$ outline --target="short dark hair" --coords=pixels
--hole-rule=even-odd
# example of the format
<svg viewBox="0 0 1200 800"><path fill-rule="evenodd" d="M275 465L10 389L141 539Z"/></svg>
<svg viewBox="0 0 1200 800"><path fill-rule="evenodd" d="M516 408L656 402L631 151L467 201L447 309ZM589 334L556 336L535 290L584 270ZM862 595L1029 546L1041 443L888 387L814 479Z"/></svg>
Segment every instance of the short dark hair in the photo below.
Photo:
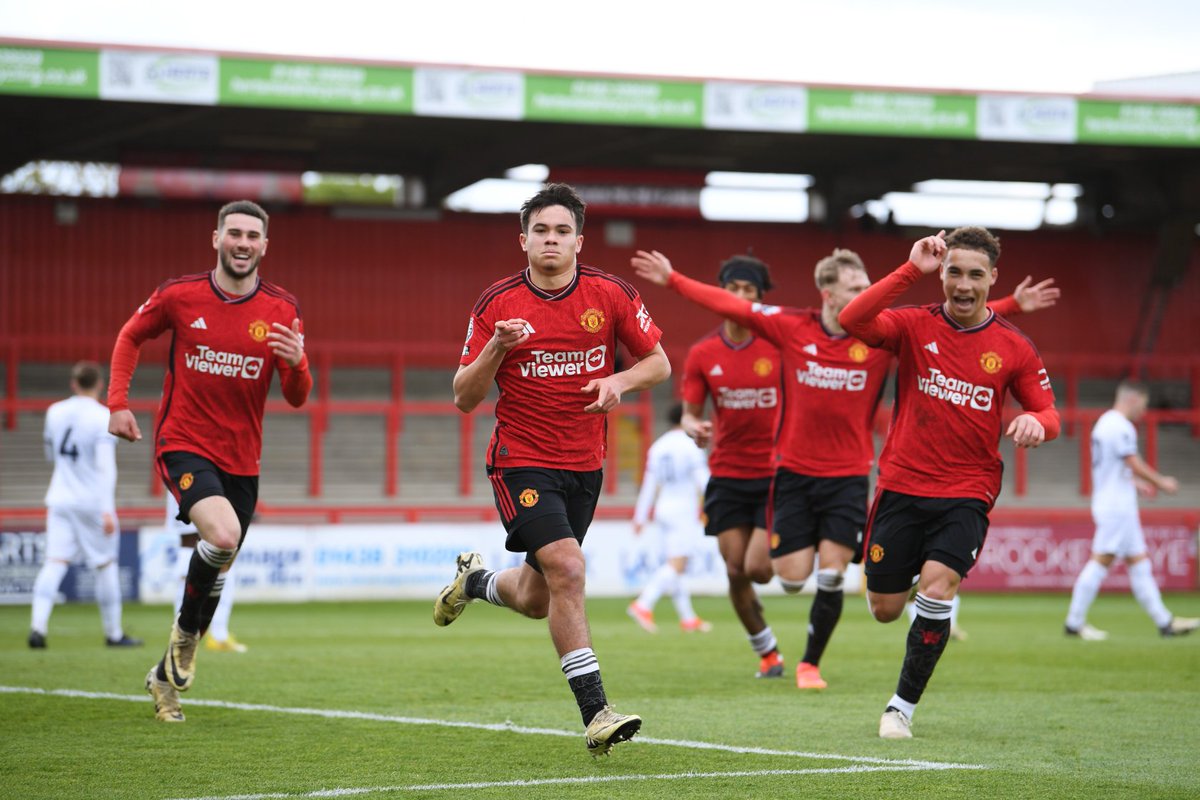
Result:
<svg viewBox="0 0 1200 800"><path fill-rule="evenodd" d="M1150 393L1150 389L1148 385L1142 381L1135 378L1126 377L1120 381L1117 388L1117 393L1131 393L1140 395L1149 399Z"/></svg>
<svg viewBox="0 0 1200 800"><path fill-rule="evenodd" d="M741 279L748 280L758 286L760 290L760 296L774 287L770 277L769 266L761 260L751 255L745 254L739 254L726 259L720 266L717 278L718 285L723 287L731 281Z"/></svg>
<svg viewBox="0 0 1200 800"><path fill-rule="evenodd" d="M682 402L676 401L671 404L667 411L666 418L673 427L681 424L683 412L683 406Z"/></svg>
<svg viewBox="0 0 1200 800"><path fill-rule="evenodd" d="M269 217L267 213L262 207L250 200L238 200L226 204L219 209L217 220L217 230L223 230L225 219L232 214L242 214L258 218L263 222L263 236L267 235Z"/></svg>
<svg viewBox="0 0 1200 800"><path fill-rule="evenodd" d="M964 226L953 230L945 239L947 249L957 249L972 250L988 255L990 266L995 267L1001 252L1000 239L985 228L980 226Z"/></svg>
<svg viewBox="0 0 1200 800"><path fill-rule="evenodd" d="M92 389L99 383L103 376L102 369L98 363L91 361L80 361L73 366L71 374L71 379L73 383L81 389L86 391Z"/></svg>
<svg viewBox="0 0 1200 800"><path fill-rule="evenodd" d="M520 216L522 232L528 234L530 216L543 209L554 206L561 206L567 209L573 215L576 229L576 235L582 234L584 225L586 204L572 186L564 183L550 183L527 200L521 207Z"/></svg>

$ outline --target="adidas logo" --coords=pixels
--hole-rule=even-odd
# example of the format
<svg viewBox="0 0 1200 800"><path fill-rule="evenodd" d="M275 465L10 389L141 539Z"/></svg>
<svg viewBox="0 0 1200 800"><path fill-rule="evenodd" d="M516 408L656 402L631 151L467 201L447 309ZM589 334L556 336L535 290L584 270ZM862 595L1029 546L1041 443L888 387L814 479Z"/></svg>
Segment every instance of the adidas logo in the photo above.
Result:
<svg viewBox="0 0 1200 800"><path fill-rule="evenodd" d="M936 341L934 341L924 345L923 348L930 352L934 354L939 354L939 352Z"/></svg>
<svg viewBox="0 0 1200 800"><path fill-rule="evenodd" d="M198 317L189 327L196 329L207 330L207 326L205 321L203 317Z"/></svg>
<svg viewBox="0 0 1200 800"><path fill-rule="evenodd" d="M719 365L715 365L709 373L710 376L723 376L723 368Z"/></svg>
<svg viewBox="0 0 1200 800"><path fill-rule="evenodd" d="M810 355L815 356L818 354L818 350L815 344L810 343L806 345L802 348L803 352L804 352Z"/></svg>

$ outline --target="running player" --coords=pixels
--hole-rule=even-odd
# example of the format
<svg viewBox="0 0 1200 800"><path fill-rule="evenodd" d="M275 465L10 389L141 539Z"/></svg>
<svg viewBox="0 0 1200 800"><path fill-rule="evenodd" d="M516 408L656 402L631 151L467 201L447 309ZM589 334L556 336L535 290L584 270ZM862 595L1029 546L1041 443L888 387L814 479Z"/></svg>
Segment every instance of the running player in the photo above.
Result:
<svg viewBox="0 0 1200 800"><path fill-rule="evenodd" d="M1087 614L1113 561L1120 556L1126 563L1133 594L1165 637L1184 635L1200 627L1200 619L1175 617L1164 605L1152 572L1139 517L1137 497L1139 490L1149 493L1158 490L1171 495L1178 491L1178 480L1159 472L1144 461L1138 453L1136 422L1144 416L1149 398L1149 389L1138 381L1124 380L1118 385L1114 405L1098 419L1091 433L1092 481L1092 514L1096 527L1091 558L1077 577L1065 626L1065 634L1087 640L1105 640L1108 634L1086 623Z"/></svg>
<svg viewBox="0 0 1200 800"><path fill-rule="evenodd" d="M967 227L921 239L912 248L909 261L851 301L838 317L848 333L898 356L897 390L892 422L880 458L878 485L867 532L866 569L869 609L879 622L892 622L902 616L913 581L917 579L917 617L910 627L899 684L882 717L878 734L884 738L911 738L911 716L949 639L951 603L960 582L975 563L987 533L988 513L1000 491L1002 464L997 446L1002 432L1012 437L1015 447L1033 448L1058 436L1059 422L1050 381L1036 348L1018 329L988 308L987 297L996 279L1000 242L985 228ZM888 305L913 283L940 269L945 303L887 309ZM1005 399L1010 390L1024 410L1005 429L1002 424Z"/></svg>
<svg viewBox="0 0 1200 800"><path fill-rule="evenodd" d="M635 506L633 521L634 534L640 536L645 532L653 511L653 529L660 541L657 549L663 556L661 564L648 580L639 596L627 608L627 614L647 632L657 633L653 610L658 600L665 594L671 597L677 612L681 629L686 632L710 632L712 625L695 614L686 580L687 565L699 540L703 537L701 498L710 476L705 453L682 429L682 403L674 403L668 410L667 417L672 427L649 447L644 475Z"/></svg>
<svg viewBox="0 0 1200 800"><path fill-rule="evenodd" d="M639 251L631 262L638 275L659 285L668 286L689 299L756 332L780 349L782 360L783 411L776 446L777 470L771 490L771 556L773 569L786 593L799 593L818 562L817 591L810 611L808 643L802 661L797 665L796 682L800 689L825 689L818 665L842 613L844 573L849 564L861 562L870 470L874 457L871 427L892 357L888 352L873 349L844 332L837 314L870 284L862 261L854 252L838 248L815 266L814 279L823 301L819 309L782 308L742 299L681 275L662 253ZM1048 280L1031 288L1028 277L1019 287L1023 297L1007 298L999 303L1001 313L1019 313L1023 299L1031 309L1052 304L1057 293Z"/></svg>
<svg viewBox="0 0 1200 800"><path fill-rule="evenodd" d="M435 624L451 624L472 600L482 599L536 619L546 618L562 667L583 718L587 748L594 755L607 754L613 745L634 736L641 724L640 716L620 714L609 708L591 643L584 603L585 564L581 546L600 493L608 414L626 393L648 389L670 377L670 365L659 343L661 335L636 291L627 282L576 260L583 243L584 203L570 186L551 183L522 205L520 243L528 258L528 267L486 289L473 309L454 387L456 407L468 414L483 400L494 382L499 388L495 427L486 455L487 471L507 534L506 549L527 554L523 566L500 571L485 570L478 552L459 555L455 579L438 595L434 610ZM631 368L617 373L614 360L618 341L637 359Z"/></svg>
<svg viewBox="0 0 1200 800"><path fill-rule="evenodd" d="M100 365L85 360L73 366L70 383L73 396L49 406L45 420L44 437L46 459L54 464L50 485L46 494L47 518L45 561L34 582L29 647L46 648L49 621L57 593L71 562L81 556L95 572L95 592L108 647L141 646L142 640L127 636L122 627L122 599L119 581L118 551L120 534L115 509L116 466L115 459L115 440L107 431L108 411L98 400L105 386Z"/></svg>
<svg viewBox="0 0 1200 800"><path fill-rule="evenodd" d="M709 462L712 474L705 492L706 534L715 536L726 568L731 603L760 662L756 678L782 677L785 665L774 633L766 622L753 583L767 584L773 576L766 527L767 503L774 469L773 450L779 410L780 354L774 345L732 319L726 319L721 326L691 346L687 355L682 383L683 428L701 448L713 444ZM739 255L722 262L716 284L734 296L753 302L760 301L772 286L768 266L755 257ZM706 398L712 397L714 421L703 419Z"/></svg>
<svg viewBox="0 0 1200 800"><path fill-rule="evenodd" d="M128 403L128 391L142 342L171 331L171 353L154 430L155 455L158 472L179 503L179 520L196 524L200 538L190 563L182 605L173 625L167 651L145 678L160 721L183 722L178 693L193 685L197 644L210 624L222 592L225 573L246 534L256 505L264 407L272 376L279 369L283 395L294 408L304 404L313 385L304 351L300 312L296 299L277 285L259 279L258 266L267 249L268 215L258 204L243 199L221 207L211 239L218 261L213 270L169 280L159 287L122 328L113 351L109 432L133 442L142 436Z"/></svg>

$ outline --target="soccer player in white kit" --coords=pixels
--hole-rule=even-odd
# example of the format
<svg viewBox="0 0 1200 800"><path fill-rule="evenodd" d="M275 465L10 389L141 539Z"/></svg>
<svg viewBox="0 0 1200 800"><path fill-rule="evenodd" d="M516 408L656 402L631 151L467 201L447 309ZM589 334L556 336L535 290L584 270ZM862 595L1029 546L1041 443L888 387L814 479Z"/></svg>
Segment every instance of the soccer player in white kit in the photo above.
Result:
<svg viewBox="0 0 1200 800"><path fill-rule="evenodd" d="M1089 641L1105 640L1109 634L1086 623L1086 615L1112 562L1119 556L1126 562L1133 594L1165 637L1184 635L1200 626L1199 619L1174 617L1163 603L1151 569L1138 512L1137 497L1139 489L1149 492L1154 488L1173 495L1178 489L1177 479L1162 474L1146 463L1138 454L1136 423L1145 413L1150 393L1144 384L1125 379L1118 386L1114 406L1098 419L1091 433L1092 467L1092 513L1096 527L1091 558L1077 577L1065 626L1065 634Z"/></svg>
<svg viewBox="0 0 1200 800"><path fill-rule="evenodd" d="M47 521L45 561L34 582L29 647L45 649L49 620L57 593L70 564L81 557L95 572L95 591L108 647L141 646L142 640L127 636L123 629L118 563L119 531L115 509L116 466L114 437L108 433L108 410L98 399L105 386L100 366L86 361L75 364L70 378L73 396L49 406L43 435L46 458L55 465L46 497Z"/></svg>
<svg viewBox="0 0 1200 800"><path fill-rule="evenodd" d="M652 507L664 561L650 578L639 596L627 609L627 614L649 633L658 632L652 609L663 594L671 597L679 617L681 629L687 632L709 632L712 625L697 616L692 605L684 574L697 543L703 539L702 499L710 476L705 453L681 427L682 403L674 403L667 413L672 428L649 448L645 473L636 503L633 521L635 534L641 535L649 520Z"/></svg>
<svg viewBox="0 0 1200 800"><path fill-rule="evenodd" d="M178 501L167 491L166 530L179 537L178 549L174 567L178 582L174 602L174 610L177 616L182 605L188 568L199 536L196 526L191 523L184 523L178 519L179 509ZM229 573L232 569L232 562L225 571L225 583L205 640L207 650L223 652L245 653L249 648L229 632L229 621L233 606L236 582Z"/></svg>

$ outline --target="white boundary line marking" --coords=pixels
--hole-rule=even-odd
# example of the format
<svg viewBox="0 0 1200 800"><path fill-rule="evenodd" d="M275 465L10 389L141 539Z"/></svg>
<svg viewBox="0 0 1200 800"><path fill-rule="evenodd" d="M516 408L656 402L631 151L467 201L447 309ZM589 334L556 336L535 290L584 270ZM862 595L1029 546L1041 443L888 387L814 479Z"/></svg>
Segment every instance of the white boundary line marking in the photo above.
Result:
<svg viewBox="0 0 1200 800"><path fill-rule="evenodd" d="M683 780L771 776L792 776L826 774L850 774L854 773L924 771L927 767L913 766L858 766L785 770L780 769L770 770L716 772L696 772L573 777L569 778L521 779L506 781L404 785L328 789L297 793L270 793L177 798L173 800L286 800L290 798L335 798L377 793L388 793L445 790L457 790L556 785L589 784L662 780ZM936 769L952 769L956 766L946 765Z"/></svg>
<svg viewBox="0 0 1200 800"><path fill-rule="evenodd" d="M333 719L355 719L413 725L419 725L577 738L582 735L579 731L521 726L511 722L497 723L483 723L387 715L368 712L290 707L212 700L190 699L187 705L321 717ZM984 765L904 759L898 759L786 750L638 736L630 744L650 744L745 754L792 757L928 769L987 769ZM147 696L64 689L48 689L0 685L0 694L28 694L89 699L104 699L143 703L149 702Z"/></svg>

